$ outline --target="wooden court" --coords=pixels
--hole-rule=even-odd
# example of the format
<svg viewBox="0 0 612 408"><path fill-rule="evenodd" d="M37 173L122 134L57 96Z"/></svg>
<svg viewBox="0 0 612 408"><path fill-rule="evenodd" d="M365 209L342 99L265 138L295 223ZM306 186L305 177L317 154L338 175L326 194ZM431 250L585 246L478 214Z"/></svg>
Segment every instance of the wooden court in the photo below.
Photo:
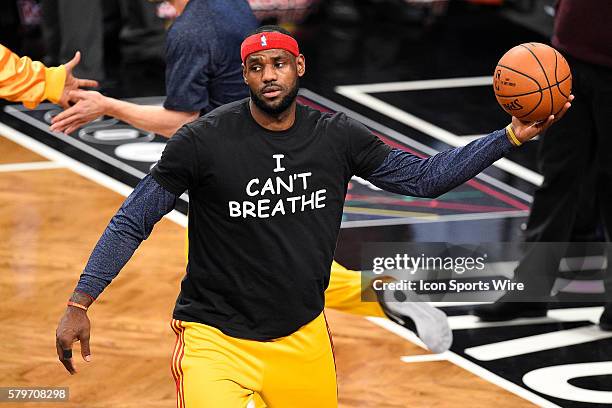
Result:
<svg viewBox="0 0 612 408"><path fill-rule="evenodd" d="M77 173L61 162L52 161L0 136L0 231L0 319L3 329L0 333L0 386L70 387L70 403L52 403L47 406L77 407L175 407L175 390L170 368L170 360L175 337L169 325L172 310L184 269L184 228L167 219L162 220L118 277L88 312L92 325L92 363L85 363L75 349L78 375L70 376L56 358L55 329L66 302L91 251L106 225L123 200L123 196ZM426 350L381 328L362 317L329 310L327 315L333 334L337 360L340 406L383 408L406 407L525 407L534 405L448 361L402 362L399 357L429 354ZM1 406L36 406L36 403L5 404Z"/></svg>

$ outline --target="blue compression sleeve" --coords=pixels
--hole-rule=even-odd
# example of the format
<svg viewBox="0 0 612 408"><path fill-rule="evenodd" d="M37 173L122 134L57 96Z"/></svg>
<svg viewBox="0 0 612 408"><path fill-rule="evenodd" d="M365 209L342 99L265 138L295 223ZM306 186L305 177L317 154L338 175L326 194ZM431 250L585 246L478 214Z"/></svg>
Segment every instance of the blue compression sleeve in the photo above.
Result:
<svg viewBox="0 0 612 408"><path fill-rule="evenodd" d="M94 249L75 289L96 298L120 271L131 257L141 242L149 236L155 224L166 214L174 208L177 196L167 191L148 174L137 186L111 220Z"/></svg>
<svg viewBox="0 0 612 408"><path fill-rule="evenodd" d="M467 145L444 151L425 159L420 158L407 152L397 149L392 150L381 165L366 179L379 188L395 193L419 197L435 198L439 196L474 177L500 158L513 147L506 134L505 129L494 132Z"/></svg>

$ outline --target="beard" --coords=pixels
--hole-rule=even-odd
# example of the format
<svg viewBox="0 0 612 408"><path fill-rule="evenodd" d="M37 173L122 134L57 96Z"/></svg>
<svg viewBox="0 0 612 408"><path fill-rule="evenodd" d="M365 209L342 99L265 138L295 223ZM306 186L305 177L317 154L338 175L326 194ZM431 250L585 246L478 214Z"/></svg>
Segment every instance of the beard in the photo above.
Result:
<svg viewBox="0 0 612 408"><path fill-rule="evenodd" d="M282 98L279 102L273 105L266 101L256 93L250 90L250 95L251 99L258 108L264 112L271 115L278 115L286 111L296 99L299 89L299 78L296 79L294 86L290 89L289 93Z"/></svg>

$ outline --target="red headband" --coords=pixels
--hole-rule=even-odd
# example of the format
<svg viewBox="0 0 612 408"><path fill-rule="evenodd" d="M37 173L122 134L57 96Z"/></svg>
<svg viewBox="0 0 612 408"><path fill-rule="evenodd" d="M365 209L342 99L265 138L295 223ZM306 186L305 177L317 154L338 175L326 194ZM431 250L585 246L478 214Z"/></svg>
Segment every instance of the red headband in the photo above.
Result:
<svg viewBox="0 0 612 408"><path fill-rule="evenodd" d="M297 57L299 54L299 49L297 41L288 35L278 32L262 32L260 33L254 34L248 37L242 42L241 49L241 58L243 63L250 54L258 51L270 49L284 49Z"/></svg>

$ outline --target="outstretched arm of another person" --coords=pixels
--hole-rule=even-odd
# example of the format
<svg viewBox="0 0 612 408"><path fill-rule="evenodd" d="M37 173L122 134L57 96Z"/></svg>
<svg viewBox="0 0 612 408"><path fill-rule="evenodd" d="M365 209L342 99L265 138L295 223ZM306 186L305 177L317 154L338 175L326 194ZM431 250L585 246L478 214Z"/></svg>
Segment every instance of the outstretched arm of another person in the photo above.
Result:
<svg viewBox="0 0 612 408"><path fill-rule="evenodd" d="M71 100L76 104L55 116L52 121L51 130L69 134L99 117L105 115L113 117L129 124L139 129L156 133L165 137L170 137L183 125L198 118L198 112L190 112L166 109L162 106L150 105L141 105L108 97L94 91L75 90L70 93Z"/></svg>
<svg viewBox="0 0 612 408"><path fill-rule="evenodd" d="M33 109L44 100L49 100L54 103L58 103L64 107L68 107L68 93L82 87L95 87L99 85L96 81L76 78L71 73L80 61L80 52L76 53L72 60L58 67L47 67L39 61L34 61L25 56L21 58L0 44L0 98L15 102L22 102L26 108Z"/></svg>

